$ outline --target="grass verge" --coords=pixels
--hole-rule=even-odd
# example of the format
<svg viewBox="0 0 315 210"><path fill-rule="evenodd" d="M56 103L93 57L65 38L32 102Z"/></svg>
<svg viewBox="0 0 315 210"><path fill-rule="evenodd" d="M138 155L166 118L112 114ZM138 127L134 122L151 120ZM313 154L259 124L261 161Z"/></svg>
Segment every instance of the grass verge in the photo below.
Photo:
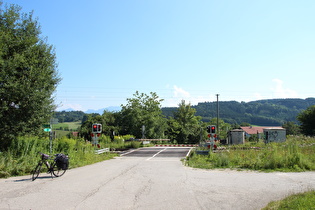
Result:
<svg viewBox="0 0 315 210"><path fill-rule="evenodd" d="M187 158L186 165L197 168L213 169L216 168L245 169L255 170L269 172L273 171L292 172L298 172L315 170L315 138L301 137L289 137L285 143L257 144L249 144L226 147L226 150L211 152L207 155L198 155L194 152Z"/></svg>
<svg viewBox="0 0 315 210"><path fill-rule="evenodd" d="M315 203L315 192L313 189L312 191L296 194L289 196L286 198L282 200L278 201L274 201L270 203L264 208L261 210L276 210L289 209L293 209L306 210L315 209L314 205Z"/></svg>

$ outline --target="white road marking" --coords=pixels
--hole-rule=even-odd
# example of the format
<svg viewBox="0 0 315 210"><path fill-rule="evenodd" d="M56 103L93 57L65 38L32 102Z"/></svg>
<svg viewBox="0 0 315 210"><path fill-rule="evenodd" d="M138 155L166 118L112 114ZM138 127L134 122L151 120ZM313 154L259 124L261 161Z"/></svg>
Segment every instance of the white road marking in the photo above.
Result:
<svg viewBox="0 0 315 210"><path fill-rule="evenodd" d="M161 150L155 154L151 157L145 160L150 160L156 156L160 153L166 150L168 148L163 148L165 149Z"/></svg>

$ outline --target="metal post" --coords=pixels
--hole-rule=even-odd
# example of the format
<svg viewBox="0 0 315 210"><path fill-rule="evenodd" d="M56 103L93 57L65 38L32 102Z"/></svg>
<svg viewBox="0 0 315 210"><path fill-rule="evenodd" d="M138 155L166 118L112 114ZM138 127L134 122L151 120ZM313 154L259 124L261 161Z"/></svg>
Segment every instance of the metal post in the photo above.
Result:
<svg viewBox="0 0 315 210"><path fill-rule="evenodd" d="M52 145L53 135L52 126L50 123L50 130L49 134L50 146L50 154L52 154Z"/></svg>
<svg viewBox="0 0 315 210"><path fill-rule="evenodd" d="M219 130L220 132L219 125L219 94L216 94L217 100L217 127L216 125L217 129L216 127L217 131L217 139L219 139Z"/></svg>
<svg viewBox="0 0 315 210"><path fill-rule="evenodd" d="M145 125L142 125L142 139L145 139Z"/></svg>

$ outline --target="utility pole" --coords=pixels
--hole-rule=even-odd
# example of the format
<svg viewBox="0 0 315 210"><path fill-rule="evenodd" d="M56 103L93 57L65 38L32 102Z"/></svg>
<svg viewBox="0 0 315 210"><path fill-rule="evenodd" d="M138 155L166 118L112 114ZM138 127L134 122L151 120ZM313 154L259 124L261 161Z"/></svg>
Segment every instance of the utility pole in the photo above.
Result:
<svg viewBox="0 0 315 210"><path fill-rule="evenodd" d="M220 129L219 128L219 94L216 94L217 100L217 127L216 125L217 129L217 138L219 141L219 133Z"/></svg>

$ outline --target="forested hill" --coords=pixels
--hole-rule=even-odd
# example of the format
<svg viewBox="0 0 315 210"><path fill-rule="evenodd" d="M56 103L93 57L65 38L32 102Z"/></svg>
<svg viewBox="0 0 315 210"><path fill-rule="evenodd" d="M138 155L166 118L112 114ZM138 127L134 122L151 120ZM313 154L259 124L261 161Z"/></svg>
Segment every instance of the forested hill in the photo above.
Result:
<svg viewBox="0 0 315 210"><path fill-rule="evenodd" d="M310 106L315 105L315 98L308 98L306 99L275 99L261 100L249 102L225 101L219 101L219 118L224 120L225 122L233 124L239 124L244 122L249 123L253 125L276 126L281 125L285 122L290 121L297 122L296 116L302 111L306 109ZM197 104L191 107L196 109L196 115L201 116L203 121L208 121L212 118L215 118L217 115L217 102L205 102ZM177 107L167 107L162 109L162 111L165 116L173 116L173 112L177 110Z"/></svg>

